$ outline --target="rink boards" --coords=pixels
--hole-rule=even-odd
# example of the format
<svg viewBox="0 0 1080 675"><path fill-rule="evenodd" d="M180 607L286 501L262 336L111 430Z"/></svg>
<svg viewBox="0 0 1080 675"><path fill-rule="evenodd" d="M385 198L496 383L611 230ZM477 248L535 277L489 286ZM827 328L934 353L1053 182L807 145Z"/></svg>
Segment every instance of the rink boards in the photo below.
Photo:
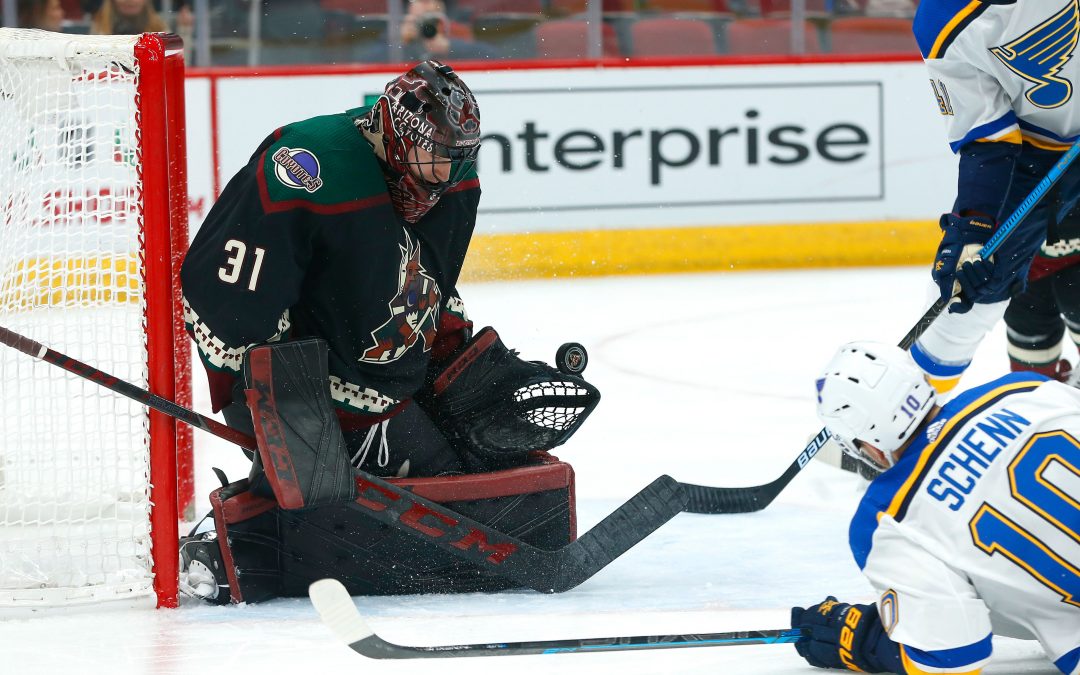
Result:
<svg viewBox="0 0 1080 675"><path fill-rule="evenodd" d="M466 272L470 279L708 270L924 263L938 235L936 216L952 204L956 168L922 63L909 59L880 62L676 63L656 67L621 63L551 67L501 63L486 70L460 68L481 104L484 141L479 161L483 191L475 245ZM193 228L203 218L224 185L270 131L288 122L356 107L378 94L394 70L354 67L193 70L187 86L189 170Z"/></svg>

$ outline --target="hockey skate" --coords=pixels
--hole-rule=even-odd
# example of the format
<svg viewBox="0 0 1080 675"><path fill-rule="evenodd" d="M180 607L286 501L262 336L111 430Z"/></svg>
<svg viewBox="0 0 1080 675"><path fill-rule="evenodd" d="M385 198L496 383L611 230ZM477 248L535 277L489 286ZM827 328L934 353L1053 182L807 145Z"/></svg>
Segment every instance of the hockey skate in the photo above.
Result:
<svg viewBox="0 0 1080 675"><path fill-rule="evenodd" d="M180 538L180 557L179 590L182 596L197 598L213 604L226 604L230 602L231 597L228 579L215 532L212 530Z"/></svg>
<svg viewBox="0 0 1080 675"><path fill-rule="evenodd" d="M1069 360L1062 358L1055 363L1039 368L1032 368L1033 371L1045 375L1050 378L1067 384L1071 386L1078 386L1078 378L1080 378L1080 368L1074 369Z"/></svg>
<svg viewBox="0 0 1080 675"><path fill-rule="evenodd" d="M1074 369L1070 361L1064 358L1045 364L1034 364L1019 360L1013 356L1010 356L1010 372L1034 372L1054 380L1074 386L1078 386L1078 378L1080 378L1080 368Z"/></svg>

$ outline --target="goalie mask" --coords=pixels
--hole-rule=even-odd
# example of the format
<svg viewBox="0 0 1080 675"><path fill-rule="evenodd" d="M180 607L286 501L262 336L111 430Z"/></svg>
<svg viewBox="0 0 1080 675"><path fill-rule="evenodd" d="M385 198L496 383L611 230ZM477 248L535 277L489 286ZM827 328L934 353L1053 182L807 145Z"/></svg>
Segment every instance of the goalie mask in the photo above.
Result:
<svg viewBox="0 0 1080 675"><path fill-rule="evenodd" d="M410 223L415 223L433 207L442 194L459 183L473 168L480 145L479 110L473 94L451 67L430 59L421 63L386 85L384 92L361 123L373 144L384 169L392 201L398 213Z"/></svg>
<svg viewBox="0 0 1080 675"><path fill-rule="evenodd" d="M869 342L853 342L841 347L817 380L817 412L820 419L844 452L878 469L889 469L893 463L893 453L907 442L918 429L936 402L936 393L921 371L904 350L894 346ZM884 453L886 465L882 465L863 451L859 442L870 443Z"/></svg>

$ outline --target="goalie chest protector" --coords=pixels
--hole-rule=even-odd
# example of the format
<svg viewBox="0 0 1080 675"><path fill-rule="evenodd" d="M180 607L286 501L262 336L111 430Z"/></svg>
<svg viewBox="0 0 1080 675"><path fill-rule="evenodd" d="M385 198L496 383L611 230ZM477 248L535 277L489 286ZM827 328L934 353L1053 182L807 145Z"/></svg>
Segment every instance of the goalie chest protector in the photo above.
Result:
<svg viewBox="0 0 1080 675"><path fill-rule="evenodd" d="M250 493L246 478L214 491L210 496L219 540L230 542L222 550L234 602L257 602L281 596L305 597L310 583L329 576L340 580L352 595L489 592L516 588L512 582L400 529L384 525L363 514L357 504L343 503L289 511L278 508L274 500ZM501 471L430 478L388 479L392 483L536 547L551 550L564 546L577 538L573 467L545 453L535 453L533 464ZM424 529L426 521L416 521L417 528ZM357 502L364 499L363 485ZM430 527L427 536L438 536Z"/></svg>

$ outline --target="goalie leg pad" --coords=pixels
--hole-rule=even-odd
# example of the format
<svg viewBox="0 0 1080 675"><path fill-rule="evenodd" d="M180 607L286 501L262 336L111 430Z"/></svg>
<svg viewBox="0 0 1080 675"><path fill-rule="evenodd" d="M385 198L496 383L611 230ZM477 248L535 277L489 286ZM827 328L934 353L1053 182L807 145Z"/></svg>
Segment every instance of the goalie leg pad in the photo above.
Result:
<svg viewBox="0 0 1080 675"><path fill-rule="evenodd" d="M297 509L353 499L357 493L340 425L330 403L326 342L321 340L304 340L256 347L248 351L244 368L247 401L252 413L261 464L275 497L283 509Z"/></svg>
<svg viewBox="0 0 1080 675"><path fill-rule="evenodd" d="M282 586L280 537L277 513L281 510L273 499L256 495L250 488L250 480L244 479L212 491L210 497L218 543L228 583L232 603L265 601L282 595Z"/></svg>
<svg viewBox="0 0 1080 675"><path fill-rule="evenodd" d="M436 376L431 385L418 399L456 449L463 454L476 456L487 469L523 464L528 452L551 449L566 442L580 427L599 402L600 392L581 377L564 373L542 362L521 360L514 351L507 349L494 329L486 327L474 336L459 355Z"/></svg>
<svg viewBox="0 0 1080 675"><path fill-rule="evenodd" d="M364 515L364 509L355 503L336 503L305 510L283 510L271 499L258 496L249 489L249 481L243 480L215 491L211 496L218 536L228 573L233 602L257 602L280 596L306 597L309 584L323 577L339 578L353 595L380 595L429 593L491 592L515 588L511 582L399 529L387 527ZM552 549L566 545L576 537L576 523L573 470L570 466L540 452L541 463L504 471L446 477L395 479L390 480L468 517L513 535L536 547Z"/></svg>

